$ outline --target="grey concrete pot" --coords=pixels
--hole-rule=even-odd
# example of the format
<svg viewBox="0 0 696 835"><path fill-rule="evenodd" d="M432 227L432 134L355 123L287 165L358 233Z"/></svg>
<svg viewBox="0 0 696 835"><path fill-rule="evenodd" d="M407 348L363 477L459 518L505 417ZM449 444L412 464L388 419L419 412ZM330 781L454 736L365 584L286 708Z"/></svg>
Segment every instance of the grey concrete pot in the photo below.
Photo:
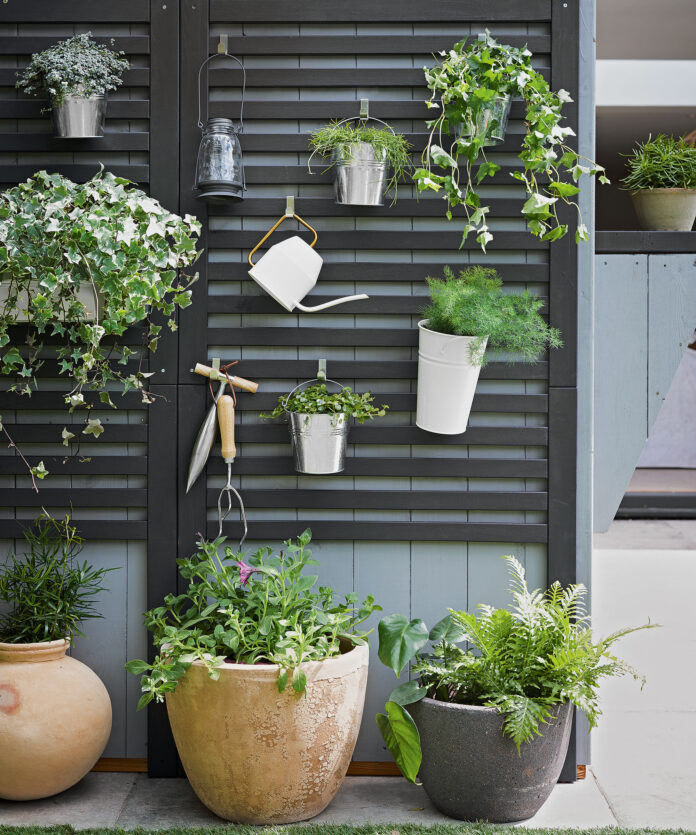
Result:
<svg viewBox="0 0 696 835"><path fill-rule="evenodd" d="M690 231L696 219L696 189L670 188L658 188L641 190L631 193L640 228L644 230L671 231Z"/></svg>
<svg viewBox="0 0 696 835"><path fill-rule="evenodd" d="M552 713L548 725L542 726L542 736L522 745L520 757L513 742L502 734L503 718L494 708L452 704L426 698L408 708L419 730L423 754L420 776L427 795L441 812L456 819L472 821L481 820L497 823L511 822L531 818L545 802L559 778L567 752L572 722L571 703L560 704Z"/></svg>

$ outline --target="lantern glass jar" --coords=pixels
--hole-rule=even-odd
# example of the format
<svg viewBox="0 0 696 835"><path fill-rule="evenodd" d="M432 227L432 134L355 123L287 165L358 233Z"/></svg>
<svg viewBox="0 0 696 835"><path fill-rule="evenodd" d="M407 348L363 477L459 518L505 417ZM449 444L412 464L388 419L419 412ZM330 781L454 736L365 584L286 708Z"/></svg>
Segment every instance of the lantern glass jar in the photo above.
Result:
<svg viewBox="0 0 696 835"><path fill-rule="evenodd" d="M242 199L244 190L242 152L238 136L238 128L230 118L209 118L205 125L199 148L197 163L196 186L199 190L201 198L211 200L229 198Z"/></svg>

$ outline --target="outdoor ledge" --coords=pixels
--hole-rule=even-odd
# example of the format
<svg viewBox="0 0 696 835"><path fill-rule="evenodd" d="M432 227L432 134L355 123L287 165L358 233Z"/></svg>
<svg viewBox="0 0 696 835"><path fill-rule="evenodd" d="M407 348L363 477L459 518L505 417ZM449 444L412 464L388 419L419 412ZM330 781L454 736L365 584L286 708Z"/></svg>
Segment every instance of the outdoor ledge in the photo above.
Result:
<svg viewBox="0 0 696 835"><path fill-rule="evenodd" d="M696 231L685 232L665 231L597 231L595 235L595 253L600 254L622 254L667 253L671 254L680 253L696 253Z"/></svg>

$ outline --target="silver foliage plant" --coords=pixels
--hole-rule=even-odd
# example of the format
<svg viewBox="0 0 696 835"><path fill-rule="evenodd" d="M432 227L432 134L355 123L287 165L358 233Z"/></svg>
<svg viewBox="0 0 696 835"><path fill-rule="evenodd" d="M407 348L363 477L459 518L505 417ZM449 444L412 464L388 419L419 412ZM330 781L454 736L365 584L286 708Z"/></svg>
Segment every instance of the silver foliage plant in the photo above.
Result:
<svg viewBox="0 0 696 835"><path fill-rule="evenodd" d="M92 40L90 31L59 42L42 52L33 54L29 64L17 82L17 88L34 97L49 97L52 108L61 105L69 95L86 98L96 95L104 95L121 85L123 73L131 67L123 52L117 52ZM112 47L115 42L111 39Z"/></svg>

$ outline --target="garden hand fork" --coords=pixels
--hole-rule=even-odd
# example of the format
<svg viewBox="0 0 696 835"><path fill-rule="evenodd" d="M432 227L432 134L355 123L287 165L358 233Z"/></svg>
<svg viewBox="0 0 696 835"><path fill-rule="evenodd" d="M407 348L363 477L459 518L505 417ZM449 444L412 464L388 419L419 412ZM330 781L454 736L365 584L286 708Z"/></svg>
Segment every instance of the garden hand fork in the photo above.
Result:
<svg viewBox="0 0 696 835"><path fill-rule="evenodd" d="M240 509L240 516L244 529L244 533L239 544L240 551L247 535L247 524L244 505L240 494L231 484L231 466L236 456L235 433L234 429L235 413L235 403L231 395L221 394L217 401L217 412L220 428L222 455L224 461L227 465L227 482L220 492L217 505L219 526L218 538L222 536L223 522L229 514L232 508L232 495L236 496ZM226 500L227 506L223 513L223 504Z"/></svg>

